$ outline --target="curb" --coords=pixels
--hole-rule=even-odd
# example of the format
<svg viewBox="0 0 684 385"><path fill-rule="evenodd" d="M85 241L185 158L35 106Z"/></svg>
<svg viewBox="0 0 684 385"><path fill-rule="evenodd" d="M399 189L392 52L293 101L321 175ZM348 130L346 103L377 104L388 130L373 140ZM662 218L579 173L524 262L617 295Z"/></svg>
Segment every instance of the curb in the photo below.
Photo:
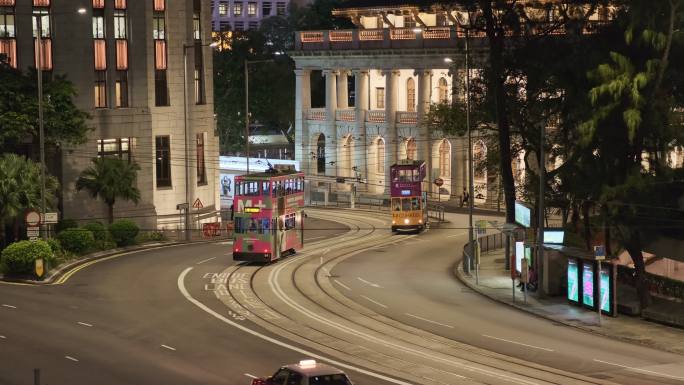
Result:
<svg viewBox="0 0 684 385"><path fill-rule="evenodd" d="M144 244L144 245L124 247L107 250L89 254L79 259L59 266L55 269L49 271L44 280L18 279L2 276L0 276L0 282L25 284L38 286L43 285L52 285L64 275L76 268L84 264L106 258L113 257L120 254L143 251L166 247L217 242L224 240L222 239L214 239L210 240L184 241L159 242Z"/></svg>
<svg viewBox="0 0 684 385"><path fill-rule="evenodd" d="M646 343L640 340L636 340L625 336L612 334L604 332L584 326L571 323L564 320L558 319L532 311L526 307L497 298L480 290L477 286L466 279L463 272L459 267L462 261L460 258L454 265L453 272L458 281L467 287L480 295L498 303L503 304L536 317L576 329L628 343L679 355L684 355L681 350L671 349L663 346Z"/></svg>

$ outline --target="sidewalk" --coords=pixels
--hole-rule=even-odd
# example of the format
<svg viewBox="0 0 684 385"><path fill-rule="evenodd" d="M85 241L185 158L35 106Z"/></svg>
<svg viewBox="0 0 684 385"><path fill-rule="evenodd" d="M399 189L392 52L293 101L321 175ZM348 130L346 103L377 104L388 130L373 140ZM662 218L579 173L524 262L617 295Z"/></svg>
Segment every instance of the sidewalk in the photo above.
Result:
<svg viewBox="0 0 684 385"><path fill-rule="evenodd" d="M470 277L464 273L460 261L455 268L455 273L458 279L471 289L491 299L543 318L569 326L608 337L651 347L657 349L684 355L684 330L649 322L637 317L632 317L620 314L615 318L602 315L600 327L597 323L598 313L582 308L569 305L564 297L551 297L543 299L536 298L536 294L527 294L527 303L523 303L523 294L516 286L515 303L512 298L512 285L509 271L504 271L504 250L495 250L482 254L479 272L479 284L477 286L474 271Z"/></svg>

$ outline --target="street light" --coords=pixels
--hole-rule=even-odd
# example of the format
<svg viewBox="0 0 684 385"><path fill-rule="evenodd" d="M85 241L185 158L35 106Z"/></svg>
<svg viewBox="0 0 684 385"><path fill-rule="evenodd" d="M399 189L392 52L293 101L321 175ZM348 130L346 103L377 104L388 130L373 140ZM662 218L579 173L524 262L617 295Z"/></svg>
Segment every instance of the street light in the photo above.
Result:
<svg viewBox="0 0 684 385"><path fill-rule="evenodd" d="M37 61L36 69L37 73L38 101L39 144L40 152L41 174L41 228L41 235L43 239L47 239L47 232L45 228L44 219L46 211L46 173L45 150L44 116L43 107L43 86L42 71L43 57L42 34L42 14L35 14L31 13L31 17L36 19L36 25ZM76 13L83 15L87 12L85 8L79 8Z"/></svg>
<svg viewBox="0 0 684 385"><path fill-rule="evenodd" d="M248 175L250 172L249 162L250 160L250 144L249 140L250 134L249 123L250 125L249 108L249 73L248 69L250 64L265 63L270 62L274 62L274 59L268 59L264 60L245 60L244 68L245 76L245 129L246 151L246 171Z"/></svg>
<svg viewBox="0 0 684 385"><path fill-rule="evenodd" d="M184 125L185 147L185 191L186 195L185 220L185 237L187 241L191 240L190 223L190 209L191 205L190 202L191 198L189 194L189 156L188 110L187 81L188 83L187 74L188 70L187 65L188 49L196 47L198 45L194 44L183 44L184 80L183 84L184 104ZM209 47L214 48L218 45L217 41L210 44L199 44L200 47Z"/></svg>

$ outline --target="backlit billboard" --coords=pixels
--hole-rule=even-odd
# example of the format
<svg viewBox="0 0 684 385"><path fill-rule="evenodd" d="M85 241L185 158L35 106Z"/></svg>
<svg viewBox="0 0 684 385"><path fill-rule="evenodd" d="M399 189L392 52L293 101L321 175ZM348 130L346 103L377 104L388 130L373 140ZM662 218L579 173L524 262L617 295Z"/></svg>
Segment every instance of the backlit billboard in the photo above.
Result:
<svg viewBox="0 0 684 385"><path fill-rule="evenodd" d="M571 258L568 259L567 272L567 296L568 300L575 303L579 303L579 295L580 283L578 265L577 260Z"/></svg>
<svg viewBox="0 0 684 385"><path fill-rule="evenodd" d="M595 294L594 293L594 268L593 263L589 262L582 262L582 301L583 305L590 307L594 307Z"/></svg>
<svg viewBox="0 0 684 385"><path fill-rule="evenodd" d="M531 226L531 208L530 208L521 202L517 201L515 203L515 222L522 226L527 228Z"/></svg>

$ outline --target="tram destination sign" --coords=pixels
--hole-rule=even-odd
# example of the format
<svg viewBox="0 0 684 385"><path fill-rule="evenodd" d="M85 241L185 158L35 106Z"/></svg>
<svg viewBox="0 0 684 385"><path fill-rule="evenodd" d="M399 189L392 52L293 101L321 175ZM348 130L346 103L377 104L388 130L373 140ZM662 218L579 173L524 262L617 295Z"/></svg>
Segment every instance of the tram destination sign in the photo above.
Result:
<svg viewBox="0 0 684 385"><path fill-rule="evenodd" d="M245 207L244 210L245 213L260 213L261 209L260 207Z"/></svg>

